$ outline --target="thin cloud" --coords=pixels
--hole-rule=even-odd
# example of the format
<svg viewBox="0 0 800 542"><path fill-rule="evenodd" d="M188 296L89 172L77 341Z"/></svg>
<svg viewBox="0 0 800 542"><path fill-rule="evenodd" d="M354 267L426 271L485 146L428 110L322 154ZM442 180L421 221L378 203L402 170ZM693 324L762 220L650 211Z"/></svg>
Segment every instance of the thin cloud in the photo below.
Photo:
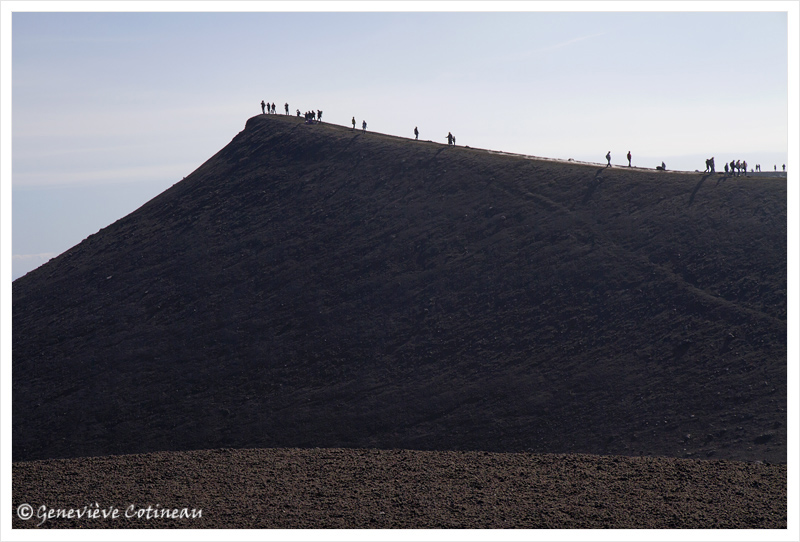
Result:
<svg viewBox="0 0 800 542"><path fill-rule="evenodd" d="M588 35L576 37L565 41L549 45L526 51L521 51L514 54L511 54L500 60L496 59L492 59L491 64L495 65L499 63L506 65L512 64L516 65L520 62L526 61L534 57L539 57L547 53L562 49L571 45L588 40L606 35L605 31Z"/></svg>
<svg viewBox="0 0 800 542"><path fill-rule="evenodd" d="M45 262L49 260L58 255L58 253L50 252L45 253L31 254L14 254L12 257L12 261L17 262L25 262L34 261Z"/></svg>
<svg viewBox="0 0 800 542"><path fill-rule="evenodd" d="M155 35L149 36L123 36L119 35L97 36L38 36L34 37L26 36L15 39L15 45L19 46L42 45L92 44L139 43L150 43L160 37Z"/></svg>
<svg viewBox="0 0 800 542"><path fill-rule="evenodd" d="M546 46L529 52L524 56L531 56L542 53L551 51L565 47L569 45L590 39L602 36L607 33L597 33L592 35L583 36L552 45Z"/></svg>
<svg viewBox="0 0 800 542"><path fill-rule="evenodd" d="M12 182L15 188L31 187L55 185L82 185L139 182L169 181L178 182L196 169L201 163L184 163L180 164L160 164L132 167L124 167L94 170L56 171L33 171L14 174Z"/></svg>

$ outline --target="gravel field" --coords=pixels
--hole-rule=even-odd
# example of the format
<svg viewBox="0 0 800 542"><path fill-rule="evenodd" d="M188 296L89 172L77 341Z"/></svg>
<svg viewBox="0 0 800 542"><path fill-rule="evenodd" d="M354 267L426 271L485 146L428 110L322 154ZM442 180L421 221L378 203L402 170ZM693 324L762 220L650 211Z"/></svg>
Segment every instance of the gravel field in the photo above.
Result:
<svg viewBox="0 0 800 542"><path fill-rule="evenodd" d="M545 454L351 449L220 449L205 451L143 454L15 463L13 467L14 528L210 528L295 529L783 529L787 527L787 465L670 458ZM106 519L42 518L50 510L82 510L118 510L119 517ZM19 518L19 506L28 503L34 516L26 522ZM182 510L191 517L160 517L166 509L179 516Z"/></svg>

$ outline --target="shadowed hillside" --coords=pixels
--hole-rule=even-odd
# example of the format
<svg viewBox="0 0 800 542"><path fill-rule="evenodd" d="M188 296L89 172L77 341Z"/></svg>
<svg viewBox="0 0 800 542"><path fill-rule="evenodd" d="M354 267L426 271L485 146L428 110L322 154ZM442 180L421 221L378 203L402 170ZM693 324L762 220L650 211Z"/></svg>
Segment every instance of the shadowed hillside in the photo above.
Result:
<svg viewBox="0 0 800 542"><path fill-rule="evenodd" d="M292 116L254 116L232 142L173 188L13 284L13 455L15 461L171 450L270 447L391 448L674 456L786 462L786 180L738 178L614 168L532 159L362 132L327 124L306 125Z"/></svg>

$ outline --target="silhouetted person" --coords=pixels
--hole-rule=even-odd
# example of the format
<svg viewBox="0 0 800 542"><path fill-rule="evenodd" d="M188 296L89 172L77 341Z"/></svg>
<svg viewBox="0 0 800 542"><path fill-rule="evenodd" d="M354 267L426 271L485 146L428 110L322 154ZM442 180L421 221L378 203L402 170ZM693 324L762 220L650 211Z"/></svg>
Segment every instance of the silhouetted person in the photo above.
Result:
<svg viewBox="0 0 800 542"><path fill-rule="evenodd" d="M261 104L262 110L262 114L265 114L265 109L266 105L264 101L262 100Z"/></svg>
<svg viewBox="0 0 800 542"><path fill-rule="evenodd" d="M367 124L365 120L363 121L362 122L362 133L365 133L367 126Z"/></svg>
<svg viewBox="0 0 800 542"><path fill-rule="evenodd" d="M783 171L785 172L786 170L786 166L784 163L782 166Z"/></svg>
<svg viewBox="0 0 800 542"><path fill-rule="evenodd" d="M728 175L729 171L729 167L727 161L725 164L725 172L726 176Z"/></svg>
<svg viewBox="0 0 800 542"><path fill-rule="evenodd" d="M275 103L272 103L271 107L272 111L272 114L276 114L276 107Z"/></svg>
<svg viewBox="0 0 800 542"><path fill-rule="evenodd" d="M610 167L611 163L610 164L611 159L611 155L610 151L609 151L606 156L607 162L607 167Z"/></svg>
<svg viewBox="0 0 800 542"><path fill-rule="evenodd" d="M632 156L630 151L628 151L627 155L627 159L629 163L629 167L631 167L631 160Z"/></svg>
<svg viewBox="0 0 800 542"><path fill-rule="evenodd" d="M300 111L298 108L296 111L296 116L299 117L300 117Z"/></svg>
<svg viewBox="0 0 800 542"><path fill-rule="evenodd" d="M447 136L447 138L448 146L453 144L453 137L451 133L449 132Z"/></svg>
<svg viewBox="0 0 800 542"><path fill-rule="evenodd" d="M747 171L747 165L746 161L742 161L742 171L743 171L745 176L748 176L746 175Z"/></svg>
<svg viewBox="0 0 800 542"><path fill-rule="evenodd" d="M354 117L352 119L352 130L354 130L356 125L356 121Z"/></svg>
<svg viewBox="0 0 800 542"><path fill-rule="evenodd" d="M323 113L322 110L318 110L317 118L321 123L322 113Z"/></svg>
<svg viewBox="0 0 800 542"><path fill-rule="evenodd" d="M453 136L453 144L455 147L456 143L456 138L457 137Z"/></svg>
<svg viewBox="0 0 800 542"><path fill-rule="evenodd" d="M418 140L418 136L419 134L418 129L419 128L415 127L414 132L415 136L415 140Z"/></svg>
<svg viewBox="0 0 800 542"><path fill-rule="evenodd" d="M288 115L289 115L289 104L287 103L285 103L285 114Z"/></svg>

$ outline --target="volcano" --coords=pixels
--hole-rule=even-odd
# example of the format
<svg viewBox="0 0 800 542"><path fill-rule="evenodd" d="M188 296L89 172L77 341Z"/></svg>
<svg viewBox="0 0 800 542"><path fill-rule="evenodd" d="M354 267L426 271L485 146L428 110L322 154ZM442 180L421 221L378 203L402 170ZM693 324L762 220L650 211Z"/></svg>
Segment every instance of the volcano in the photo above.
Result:
<svg viewBox="0 0 800 542"><path fill-rule="evenodd" d="M786 463L787 415L787 179L670 172L550 160L407 139L279 115L259 115L248 120L242 132L189 176L133 212L13 283L13 460L17 461L220 448L351 448L556 453L726 459Z"/></svg>

